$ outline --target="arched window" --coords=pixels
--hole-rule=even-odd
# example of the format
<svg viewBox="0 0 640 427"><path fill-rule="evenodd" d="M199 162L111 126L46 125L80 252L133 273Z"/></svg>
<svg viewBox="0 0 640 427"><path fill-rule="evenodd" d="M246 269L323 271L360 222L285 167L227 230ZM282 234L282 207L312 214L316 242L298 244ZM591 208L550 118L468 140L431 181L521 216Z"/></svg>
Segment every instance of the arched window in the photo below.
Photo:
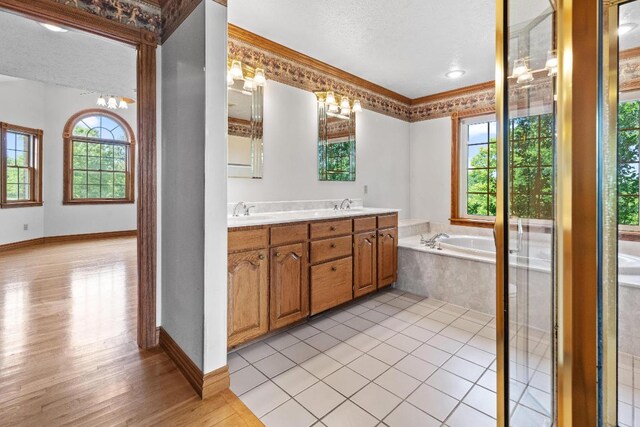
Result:
<svg viewBox="0 0 640 427"><path fill-rule="evenodd" d="M64 130L64 171L64 204L103 203L134 203L134 192L135 138L131 128L119 115L103 110L86 110L75 115L69 119Z"/></svg>

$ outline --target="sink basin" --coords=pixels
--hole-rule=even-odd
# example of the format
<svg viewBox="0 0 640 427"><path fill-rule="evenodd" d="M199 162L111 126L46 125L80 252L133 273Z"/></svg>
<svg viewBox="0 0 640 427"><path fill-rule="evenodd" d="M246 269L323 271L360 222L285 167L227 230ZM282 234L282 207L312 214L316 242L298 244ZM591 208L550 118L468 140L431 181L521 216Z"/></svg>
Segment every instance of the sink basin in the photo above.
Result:
<svg viewBox="0 0 640 427"><path fill-rule="evenodd" d="M233 217L233 216L228 217L229 222L242 222L253 221L268 220L280 217L275 215L269 215L255 214L253 215L246 216L242 215L237 217Z"/></svg>

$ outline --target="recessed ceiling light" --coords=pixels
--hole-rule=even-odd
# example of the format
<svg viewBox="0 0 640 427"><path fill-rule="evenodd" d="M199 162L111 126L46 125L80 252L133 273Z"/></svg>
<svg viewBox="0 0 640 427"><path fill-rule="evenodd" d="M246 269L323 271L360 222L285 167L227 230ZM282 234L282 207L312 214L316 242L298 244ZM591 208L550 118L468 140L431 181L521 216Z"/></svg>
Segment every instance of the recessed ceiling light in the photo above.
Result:
<svg viewBox="0 0 640 427"><path fill-rule="evenodd" d="M466 73L464 70L452 70L446 73L445 72L445 77L452 79L454 79L458 78L462 76Z"/></svg>
<svg viewBox="0 0 640 427"><path fill-rule="evenodd" d="M633 23L627 23L620 25L618 28L618 35L621 36L632 31L633 30L637 27L637 24Z"/></svg>
<svg viewBox="0 0 640 427"><path fill-rule="evenodd" d="M65 33L69 31L68 30L64 28L59 27L51 24L44 23L40 23L40 25L49 30L53 32Z"/></svg>

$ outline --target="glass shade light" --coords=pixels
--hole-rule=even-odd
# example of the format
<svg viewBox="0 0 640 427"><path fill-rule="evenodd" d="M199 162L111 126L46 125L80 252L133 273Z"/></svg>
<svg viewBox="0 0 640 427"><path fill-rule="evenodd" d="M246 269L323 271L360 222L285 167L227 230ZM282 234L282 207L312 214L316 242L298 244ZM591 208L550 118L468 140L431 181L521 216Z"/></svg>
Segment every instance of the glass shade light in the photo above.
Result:
<svg viewBox="0 0 640 427"><path fill-rule="evenodd" d="M243 90L248 91L252 91L253 89L254 83L253 79L247 77L244 81Z"/></svg>
<svg viewBox="0 0 640 427"><path fill-rule="evenodd" d="M118 107L120 109L128 109L128 104L122 97L119 102Z"/></svg>
<svg viewBox="0 0 640 427"><path fill-rule="evenodd" d="M344 116L349 116L350 114L350 108L346 108L342 107L340 109L340 114Z"/></svg>
<svg viewBox="0 0 640 427"><path fill-rule="evenodd" d="M522 74L520 74L517 78L517 83L520 84L528 83L534 80L534 78L531 72L527 70Z"/></svg>
<svg viewBox="0 0 640 427"><path fill-rule="evenodd" d="M327 92L326 99L326 103L330 105L337 105L336 99L334 93L334 92L329 91L331 92Z"/></svg>
<svg viewBox="0 0 640 427"><path fill-rule="evenodd" d="M340 105L341 109L345 109L348 110L350 109L350 105L348 97L342 97L341 100Z"/></svg>
<svg viewBox="0 0 640 427"><path fill-rule="evenodd" d="M518 77L528 72L528 67L525 59L516 59L514 62L513 71L513 75L514 77Z"/></svg>
<svg viewBox="0 0 640 427"><path fill-rule="evenodd" d="M240 79L240 80L244 79L243 71L241 62L237 60L233 60L232 62L231 69L231 74L234 79Z"/></svg>
<svg viewBox="0 0 640 427"><path fill-rule="evenodd" d="M117 109L118 107L118 103L115 97L111 96L110 96L107 102L107 108L110 109Z"/></svg>
<svg viewBox="0 0 640 427"><path fill-rule="evenodd" d="M234 82L234 79L232 75L230 70L228 70L227 75L227 85L229 86L233 86Z"/></svg>
<svg viewBox="0 0 640 427"><path fill-rule="evenodd" d="M104 107L108 106L107 105L107 102L104 96L102 95L101 94L97 100L97 106Z"/></svg>
<svg viewBox="0 0 640 427"><path fill-rule="evenodd" d="M339 110L339 109L338 105L334 103L335 104L329 104L328 111L331 112L338 112Z"/></svg>
<svg viewBox="0 0 640 427"><path fill-rule="evenodd" d="M257 86L264 86L266 83L266 79L264 69L258 67L255 71L254 81Z"/></svg>
<svg viewBox="0 0 640 427"><path fill-rule="evenodd" d="M353 104L353 111L357 113L362 111L362 108L360 100L355 100Z"/></svg>

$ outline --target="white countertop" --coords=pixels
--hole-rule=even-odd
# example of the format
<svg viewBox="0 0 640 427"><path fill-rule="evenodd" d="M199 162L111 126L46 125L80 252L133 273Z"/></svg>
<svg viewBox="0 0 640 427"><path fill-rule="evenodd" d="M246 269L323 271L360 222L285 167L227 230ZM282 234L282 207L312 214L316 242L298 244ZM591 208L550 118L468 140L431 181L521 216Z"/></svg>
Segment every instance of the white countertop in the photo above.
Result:
<svg viewBox="0 0 640 427"><path fill-rule="evenodd" d="M396 213L400 211L399 209L353 207L355 208L340 210L327 209L259 213L251 214L248 216L228 217L228 228L245 227L308 221L334 219L371 215L378 215Z"/></svg>

